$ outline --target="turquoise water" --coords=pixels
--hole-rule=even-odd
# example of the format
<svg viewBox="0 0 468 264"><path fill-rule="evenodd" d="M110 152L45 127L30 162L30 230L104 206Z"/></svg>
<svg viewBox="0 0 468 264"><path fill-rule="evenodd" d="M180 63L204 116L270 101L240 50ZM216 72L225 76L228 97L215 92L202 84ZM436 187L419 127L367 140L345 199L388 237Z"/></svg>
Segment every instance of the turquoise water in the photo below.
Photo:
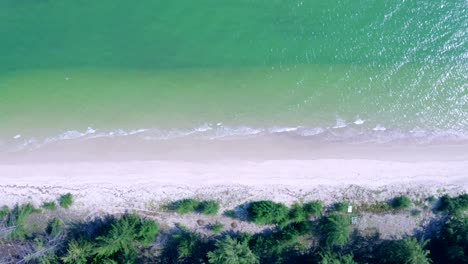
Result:
<svg viewBox="0 0 468 264"><path fill-rule="evenodd" d="M352 142L385 142L413 138L425 143L440 140L465 140L468 133L468 81L467 2L462 0L440 1L287 1L265 0L136 1L47 0L31 1L4 0L0 4L0 147L37 146L68 139L91 139L99 137L131 137L140 140L163 140L186 137L206 140L284 134L296 137Z"/></svg>

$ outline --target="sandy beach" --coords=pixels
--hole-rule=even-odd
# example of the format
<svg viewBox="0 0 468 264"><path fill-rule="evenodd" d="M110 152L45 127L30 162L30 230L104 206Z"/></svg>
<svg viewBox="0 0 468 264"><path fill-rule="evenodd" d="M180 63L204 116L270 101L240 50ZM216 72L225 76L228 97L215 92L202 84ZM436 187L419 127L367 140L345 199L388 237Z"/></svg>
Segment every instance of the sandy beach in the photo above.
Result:
<svg viewBox="0 0 468 264"><path fill-rule="evenodd" d="M300 199L308 200L319 199L330 202L342 199L361 202L366 201L384 200L398 193L421 193L426 194L467 192L468 188L467 175L468 161L435 161L411 162L353 159L321 159L315 160L228 161L194 162L169 161L87 162L6 164L0 165L1 185L0 200L7 205L27 201L40 205L43 201L53 199L62 193L71 192L76 197L77 209L89 211L121 211L125 208L130 209L147 210L151 207L169 201L188 197L217 198L226 209L250 200L263 199L272 199L290 204Z"/></svg>

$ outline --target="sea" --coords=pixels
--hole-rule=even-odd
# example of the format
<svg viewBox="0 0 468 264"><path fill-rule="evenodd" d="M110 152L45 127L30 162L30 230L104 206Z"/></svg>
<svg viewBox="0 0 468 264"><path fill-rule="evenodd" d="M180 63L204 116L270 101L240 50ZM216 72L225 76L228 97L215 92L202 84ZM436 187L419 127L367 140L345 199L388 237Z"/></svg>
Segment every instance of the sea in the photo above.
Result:
<svg viewBox="0 0 468 264"><path fill-rule="evenodd" d="M130 150L135 153L139 149L130 146L151 146L150 152L163 144L166 152L187 144L193 144L200 148L222 141L225 153L239 142L268 142L254 149L292 141L298 146L305 142L357 145L362 144L386 145L399 144L468 144L468 2L463 0L196 0L163 1L159 0L1 0L0 5L0 153L25 153L49 149L88 153L96 148L106 152Z"/></svg>

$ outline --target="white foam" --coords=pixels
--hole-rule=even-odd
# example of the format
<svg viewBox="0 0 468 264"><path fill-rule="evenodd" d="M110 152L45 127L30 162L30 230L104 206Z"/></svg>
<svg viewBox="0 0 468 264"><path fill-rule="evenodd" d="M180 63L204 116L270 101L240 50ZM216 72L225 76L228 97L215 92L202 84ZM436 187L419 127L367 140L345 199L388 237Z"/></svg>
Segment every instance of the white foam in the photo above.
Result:
<svg viewBox="0 0 468 264"><path fill-rule="evenodd" d="M194 129L197 132L203 132L207 131L212 130L212 128L209 124L205 124L203 125L198 127Z"/></svg>
<svg viewBox="0 0 468 264"><path fill-rule="evenodd" d="M334 128L343 128L347 126L346 121L344 119L338 118L337 117L335 126L332 127Z"/></svg>
<svg viewBox="0 0 468 264"><path fill-rule="evenodd" d="M13 137L15 139L20 139L22 137L21 134L18 134Z"/></svg>
<svg viewBox="0 0 468 264"><path fill-rule="evenodd" d="M311 129L307 129L300 132L300 135L303 136L312 136L320 134L326 131L324 130L326 129L320 128L313 128Z"/></svg>
<svg viewBox="0 0 468 264"><path fill-rule="evenodd" d="M213 135L208 138L213 139L218 139L231 137L242 136L249 136L258 134L262 132L264 130L245 126L235 127L221 126L214 131L214 135Z"/></svg>
<svg viewBox="0 0 468 264"><path fill-rule="evenodd" d="M365 123L365 120L362 119L358 117L354 122L354 124L359 125L361 125Z"/></svg>
<svg viewBox="0 0 468 264"><path fill-rule="evenodd" d="M271 133L281 133L297 131L300 128L298 127L274 127L267 130Z"/></svg>
<svg viewBox="0 0 468 264"><path fill-rule="evenodd" d="M92 134L96 133L96 130L90 127L88 127L85 133L86 134Z"/></svg>
<svg viewBox="0 0 468 264"><path fill-rule="evenodd" d="M387 129L379 124L377 126L372 129L375 131L384 131Z"/></svg>

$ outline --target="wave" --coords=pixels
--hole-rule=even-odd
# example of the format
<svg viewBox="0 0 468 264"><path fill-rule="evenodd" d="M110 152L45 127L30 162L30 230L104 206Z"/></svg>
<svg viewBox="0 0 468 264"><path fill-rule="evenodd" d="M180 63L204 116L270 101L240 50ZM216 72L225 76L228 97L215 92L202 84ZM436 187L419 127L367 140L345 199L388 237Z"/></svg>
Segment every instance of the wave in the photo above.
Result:
<svg viewBox="0 0 468 264"><path fill-rule="evenodd" d="M299 139L314 139L324 142L338 142L355 144L364 143L377 143L404 142L411 141L418 144L468 141L468 131L452 130L434 130L430 131L417 128L408 130L390 129L380 124L366 127L362 126L365 121L359 118L349 124L341 119L337 119L337 125L325 127L286 126L264 127L241 126L225 125L221 123L212 124L208 123L188 129L177 128L169 129L147 128L106 130L89 127L83 131L73 130L66 131L53 136L43 138L29 137L19 134L12 136L9 140L0 139L0 148L15 151L36 149L53 144L57 144L65 142L81 142L85 140L92 140L105 139L109 140L126 138L130 138L143 141L162 141L182 139L203 140L234 140L267 137L289 137Z"/></svg>

